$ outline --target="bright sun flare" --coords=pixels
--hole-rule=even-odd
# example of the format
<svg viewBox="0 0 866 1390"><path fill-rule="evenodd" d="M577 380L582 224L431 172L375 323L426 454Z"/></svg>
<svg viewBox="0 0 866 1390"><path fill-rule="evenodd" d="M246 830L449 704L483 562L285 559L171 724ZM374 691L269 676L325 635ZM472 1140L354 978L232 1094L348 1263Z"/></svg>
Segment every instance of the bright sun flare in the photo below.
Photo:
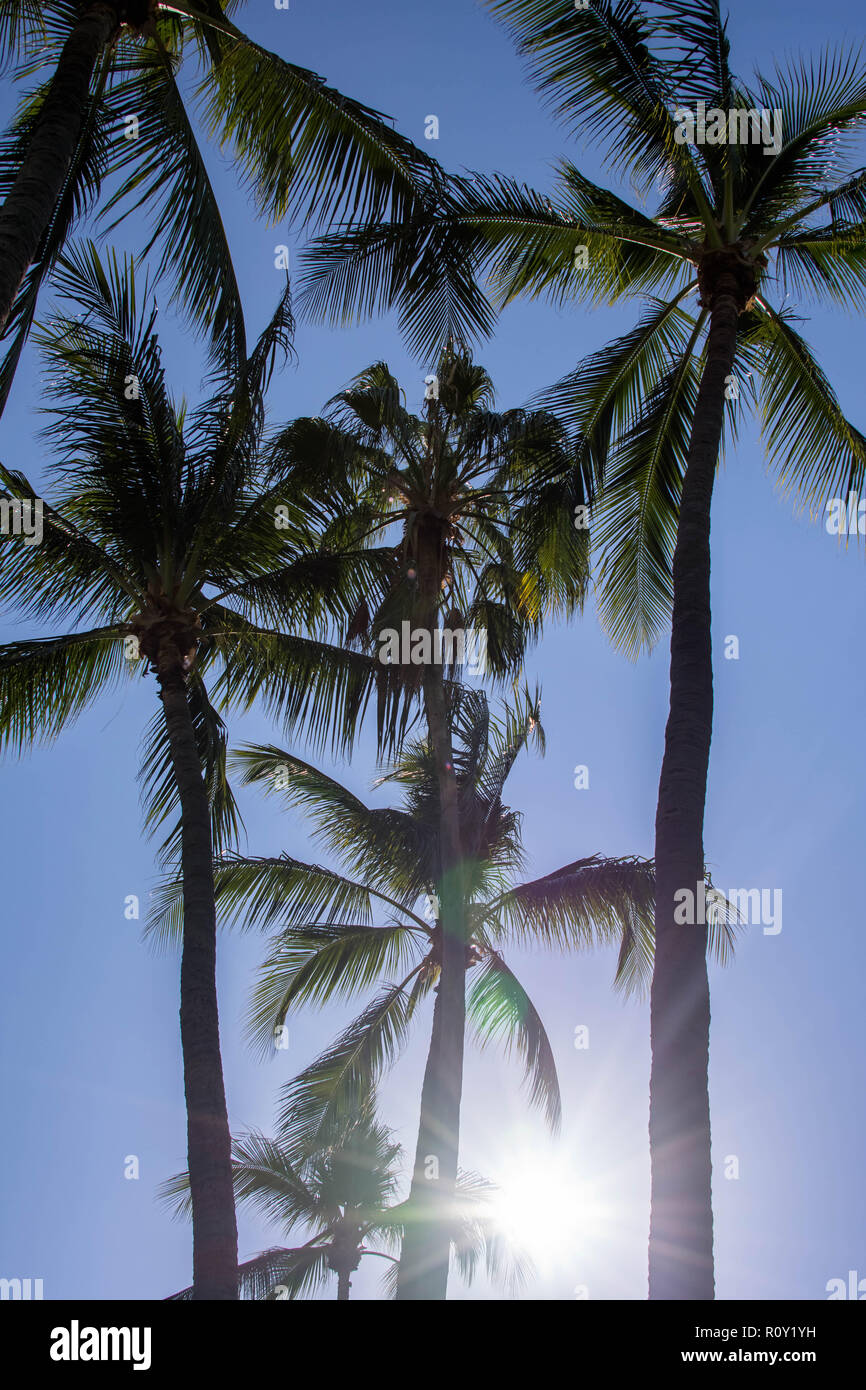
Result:
<svg viewBox="0 0 866 1390"><path fill-rule="evenodd" d="M526 1158L505 1166L498 1177L494 1206L497 1219L508 1238L539 1264L552 1264L561 1259L573 1260L578 1250L585 1253L589 1244L595 1244L607 1226L608 1212L588 1183L575 1175L574 1164L566 1158Z"/></svg>

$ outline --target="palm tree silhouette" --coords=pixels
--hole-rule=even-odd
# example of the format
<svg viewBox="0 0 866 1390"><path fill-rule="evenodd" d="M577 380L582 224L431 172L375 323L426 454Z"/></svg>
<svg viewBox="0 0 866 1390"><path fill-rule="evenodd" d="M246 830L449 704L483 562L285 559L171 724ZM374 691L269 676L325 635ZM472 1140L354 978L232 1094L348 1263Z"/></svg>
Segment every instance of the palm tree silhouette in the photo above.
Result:
<svg viewBox="0 0 866 1390"><path fill-rule="evenodd" d="M502 176L453 178L431 192L425 218L334 230L308 248L304 298L313 314L345 321L350 314L396 309L412 350L429 360L449 338L462 345L491 331L497 309L525 294L561 305L645 296L649 306L636 327L584 361L536 400L573 432L594 493L592 515L602 619L615 641L633 654L654 642L672 619L669 713L656 814L657 938L652 999L650 1298L712 1300L714 1287L708 1075L709 1001L704 926L684 931L675 919L676 893L704 879L703 826L713 709L709 541L712 492L726 425L734 438L742 407L753 405L782 488L816 513L830 496L862 495L866 478L866 438L847 418L788 308L773 303L774 281L806 298L866 308L866 171L852 166L849 150L866 123L866 63L862 51L826 51L813 60L797 59L749 85L732 73L719 0L591 0L578 11L568 0L487 0L528 62L536 87L568 130L593 140L610 166L642 197L656 196L656 211L647 213L561 159L550 196ZM714 143L683 139L700 102L736 117L735 139ZM782 123L780 144L739 140L764 110ZM483 298L482 272L494 301Z"/></svg>
<svg viewBox="0 0 866 1390"><path fill-rule="evenodd" d="M371 1096L355 1116L335 1126L333 1136L320 1138L312 1149L252 1132L233 1142L233 1173L237 1200L258 1208L267 1219L281 1224L289 1238L299 1229L308 1239L301 1245L271 1247L238 1267L240 1296L256 1300L284 1300L317 1294L336 1273L338 1301L350 1299L352 1275L366 1258L387 1261L382 1283L388 1297L395 1294L399 1242L404 1228L405 1204L396 1201L402 1148L375 1115L375 1098ZM467 1284L483 1266L490 1277L519 1288L530 1269L529 1262L512 1249L495 1222L489 1200L495 1189L476 1174L459 1173L452 1225L452 1258ZM180 1212L188 1213L188 1174L181 1174L164 1184L163 1194ZM189 1299L192 1291L187 1288L172 1298Z"/></svg>
<svg viewBox="0 0 866 1390"><path fill-rule="evenodd" d="M332 777L276 746L246 748L233 755L247 783L259 782L304 811L314 837L335 853L343 871L290 858L224 858L216 867L216 896L221 917L260 929L277 930L255 991L250 1023L263 1054L273 1054L291 1009L372 994L372 998L329 1048L286 1087L280 1114L281 1132L293 1147L314 1149L323 1134L363 1108L365 1095L404 1048L421 1002L434 991L430 1050L439 1045L443 968L443 925L436 912L441 870L441 823L437 763L428 738L410 743L380 781L398 785L404 793L401 808L371 808ZM523 862L519 816L501 800L505 782L519 754L529 743L544 744L537 697L526 691L497 719L491 718L484 694L463 689L451 706L454 770L463 837L463 918L467 924L463 976L466 1021L482 1046L494 1041L521 1057L531 1103L540 1107L552 1129L559 1125L560 1099L553 1054L539 1014L499 949L507 940L571 950L609 942L620 946L616 981L627 990L647 984L652 960L653 866L641 859L588 856L533 881L518 881ZM442 1232L449 1242L455 1192L441 1183L441 1155L458 1137L444 1130L428 1095L434 1072L427 1058L416 1156L401 1263L409 1258L409 1294L398 1289L398 1297L418 1297L419 1286L439 1291ZM177 933L180 922L180 888L170 882L158 893L150 930L166 935ZM723 952L730 939L726 924L720 923L713 945Z"/></svg>
<svg viewBox="0 0 866 1390"><path fill-rule="evenodd" d="M292 325L288 288L250 357L237 358L223 340L217 346L210 384L214 395L190 415L169 396L147 288L139 305L133 264L101 260L91 243L61 259L59 285L86 314L59 318L38 335L53 377L54 419L46 434L63 458L50 475L52 496L39 497L23 475L0 466L0 496L7 504L42 508L44 533L38 545L7 539L0 551L0 597L40 623L52 617L72 626L60 634L0 646L0 742L16 749L59 734L78 713L137 670L155 676L162 708L147 732L143 782L152 825L180 808L180 818L164 845L164 854L181 856L183 886L181 1020L193 1209L195 1297L236 1298L236 1232L217 1010L212 856L234 836L239 817L225 774L225 728L215 705L262 696L266 708L279 707L287 722L348 743L378 674L371 659L321 641L330 621L344 625L360 594L375 589L377 557L372 549L357 557L324 554L298 503L275 523L276 500L265 484L264 395L276 358L291 348Z"/></svg>

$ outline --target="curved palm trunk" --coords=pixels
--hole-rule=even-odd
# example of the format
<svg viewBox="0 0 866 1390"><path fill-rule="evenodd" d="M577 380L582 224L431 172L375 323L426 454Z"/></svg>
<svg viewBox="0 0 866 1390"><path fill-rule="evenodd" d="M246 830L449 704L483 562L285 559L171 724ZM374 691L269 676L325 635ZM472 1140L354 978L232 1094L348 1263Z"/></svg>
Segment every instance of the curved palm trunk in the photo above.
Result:
<svg viewBox="0 0 866 1390"><path fill-rule="evenodd" d="M707 928L704 924L682 925L674 920L676 890L689 889L697 898L697 885L704 880L703 823L713 712L710 589L710 508L724 416L725 379L732 370L741 297L734 275L720 276L713 295L707 357L700 385L687 460L673 566L673 609L670 675L670 706L658 795L655 848L656 896L656 946L651 998L651 1038L650 1137L652 1168L652 1208L649 1251L649 1298L711 1300L714 1294L708 1056L710 1009L706 960Z"/></svg>
<svg viewBox="0 0 866 1390"><path fill-rule="evenodd" d="M451 1240L452 1213L457 1173L465 1027L466 926L459 807L442 667L433 664L424 673L423 690L429 737L436 765L440 802L440 916L442 956L440 979L437 987L430 1046L422 1089L420 1124L410 1196L413 1213L402 1242L396 1297L400 1299L444 1300L446 1296ZM431 556L426 564L423 555L418 558L422 586L428 565L432 573L439 556ZM427 590L438 590L438 569Z"/></svg>
<svg viewBox="0 0 866 1390"><path fill-rule="evenodd" d="M105 2L88 7L66 40L23 164L0 210L0 333L5 327L19 289L49 227L62 192L87 110L91 80L97 59L118 28L116 9Z"/></svg>
<svg viewBox="0 0 866 1390"><path fill-rule="evenodd" d="M231 1165L231 1144L220 1051L216 973L216 924L210 815L186 692L186 682L177 650L170 647L159 652L158 677L182 815L183 937L180 1020L188 1130L188 1154L193 1232L193 1298L201 1300L237 1300L237 1231Z"/></svg>

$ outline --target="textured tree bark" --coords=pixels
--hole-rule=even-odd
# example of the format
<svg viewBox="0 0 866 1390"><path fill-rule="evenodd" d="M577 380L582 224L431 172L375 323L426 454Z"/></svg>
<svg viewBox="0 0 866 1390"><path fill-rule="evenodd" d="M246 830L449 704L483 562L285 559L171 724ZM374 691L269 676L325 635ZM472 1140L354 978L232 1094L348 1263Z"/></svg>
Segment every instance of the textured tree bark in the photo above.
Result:
<svg viewBox="0 0 866 1390"><path fill-rule="evenodd" d="M338 1290L337 1297L338 1301L348 1301L350 1297L351 1275L348 1270L340 1270L338 1273Z"/></svg>
<svg viewBox="0 0 866 1390"><path fill-rule="evenodd" d="M422 1090L420 1124L410 1196L414 1215L403 1238L397 1288L397 1299L445 1300L450 1256L452 1216L457 1174L465 1028L466 920L458 794L442 667L433 664L424 671L423 690L428 731L436 767L440 800L440 879L439 886L442 963L434 1010L431 1040ZM439 587L438 556L419 554L419 579L431 605Z"/></svg>
<svg viewBox="0 0 866 1390"><path fill-rule="evenodd" d="M40 115L21 168L0 210L0 332L4 329L20 287L50 225L66 179L87 110L92 76L99 54L111 40L118 27L117 13L110 4L94 4L84 12L65 42Z"/></svg>
<svg viewBox="0 0 866 1390"><path fill-rule="evenodd" d="M707 927L701 924L681 925L674 920L676 890L687 888L694 894L704 877L703 825L713 712L710 588L710 511L725 408L725 380L732 370L742 298L734 275L720 276L712 300L707 357L700 384L687 459L673 566L673 608L670 674L670 707L658 795L655 848L656 896L656 946L651 998L651 1038L650 1137L652 1172L652 1207L649 1250L649 1299L712 1300L714 1295L711 1147L708 1083L710 1007L706 959Z"/></svg>
<svg viewBox="0 0 866 1390"><path fill-rule="evenodd" d="M158 677L182 815L183 938L180 1021L188 1127L188 1165L193 1217L193 1298L199 1300L236 1300L238 1296L237 1267L237 1230L231 1166L231 1144L220 1050L216 970L216 922L210 816L179 652L167 643L162 645L158 662Z"/></svg>

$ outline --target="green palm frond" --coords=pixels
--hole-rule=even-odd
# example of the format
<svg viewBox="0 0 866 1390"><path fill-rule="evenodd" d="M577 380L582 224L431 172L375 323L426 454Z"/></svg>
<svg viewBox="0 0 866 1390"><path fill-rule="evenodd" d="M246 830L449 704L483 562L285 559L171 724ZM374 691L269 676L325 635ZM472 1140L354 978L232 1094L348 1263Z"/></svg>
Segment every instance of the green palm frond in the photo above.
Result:
<svg viewBox="0 0 866 1390"><path fill-rule="evenodd" d="M815 300L827 297L845 308L861 312L866 306L866 208L864 219L853 226L818 228L796 232L783 237L775 244L776 262L782 287L798 297Z"/></svg>
<svg viewBox="0 0 866 1390"><path fill-rule="evenodd" d="M399 692L381 686L381 666L369 656L302 637L259 628L227 609L216 608L221 625L212 632L225 666L214 692L228 702L236 702L249 709L257 699L266 713L278 717L287 733L304 732L315 749L329 746L342 753L350 751L371 698L376 697L377 729L382 748L395 748L405 733L410 714Z"/></svg>
<svg viewBox="0 0 866 1390"><path fill-rule="evenodd" d="M500 801L508 778L520 754L532 743L540 755L544 755L546 744L544 730L541 721L541 693L538 684L532 692L527 684L521 689L515 685L513 692L513 704L504 704L502 719L491 722L485 732L486 756L479 763L477 785L488 811Z"/></svg>
<svg viewBox="0 0 866 1390"><path fill-rule="evenodd" d="M182 302L194 324L209 331L212 344L241 358L245 355L245 332L242 306L228 242L216 198L175 76L180 58L170 56L156 36L151 45L139 45L124 59L116 60L107 118L115 128L121 128L125 112L136 113L137 138L116 140L109 172L123 180L101 208L102 218L118 213L106 230L109 234L124 218L144 207L154 228L142 258L157 244L162 248L157 273L172 272L172 301Z"/></svg>
<svg viewBox="0 0 866 1390"><path fill-rule="evenodd" d="M246 930L288 925L295 921L315 920L321 915L335 921L346 915L370 919L370 893L365 886L351 883L328 869L304 864L285 856L269 859L226 858L215 865L215 887L221 918ZM177 885L167 881L159 893L149 929L158 936L167 940L176 924Z"/></svg>
<svg viewBox="0 0 866 1390"><path fill-rule="evenodd" d="M611 443L628 430L639 416L644 402L658 379L684 351L694 330L695 320L681 305L687 291L683 290L671 301L653 301L635 328L580 362L574 371L537 396L537 405L553 412L568 429L579 436L582 449L588 457L596 487L603 486Z"/></svg>
<svg viewBox="0 0 866 1390"><path fill-rule="evenodd" d="M796 224L816 198L827 194L837 181L843 155L855 148L866 124L866 56L863 49L833 49L827 47L816 57L791 59L784 67L777 65L772 79L758 79L755 105L781 111L782 144L778 153L769 158L762 156L744 206L743 232L773 241L776 225Z"/></svg>
<svg viewBox="0 0 866 1390"><path fill-rule="evenodd" d="M289 803L304 810L314 836L336 853L351 875L363 873L365 882L411 904L430 877L425 839L415 821L405 812L391 808L371 808L328 774L272 745L266 747L248 746L233 753L234 765L240 769L243 784L258 782L276 786ZM424 878L425 863L429 870Z"/></svg>
<svg viewBox="0 0 866 1390"><path fill-rule="evenodd" d="M0 9L0 72L5 73L11 65L19 65L32 46L43 42L48 37L49 27L54 29L59 21L66 27L76 16L76 6L69 0L63 0L51 7L47 16L44 6L36 0L5 0Z"/></svg>
<svg viewBox="0 0 866 1390"><path fill-rule="evenodd" d="M211 67L201 86L211 132L232 146L236 161L244 172L261 212L274 221L283 220L291 208L299 222L317 224L356 219L374 224L393 213L399 221L424 194L436 164L388 125L382 114L328 87L318 74L285 61L243 37L233 26L222 26L240 37L224 47L219 64Z"/></svg>
<svg viewBox="0 0 866 1390"><path fill-rule="evenodd" d="M55 508L48 497L40 496L24 475L0 465L0 498L13 507L16 499L22 504L30 502L30 527L37 526L41 506L42 538L38 543L23 547L16 560L17 540L0 548L0 599L38 621L56 618L102 617L115 621L131 612L142 600L141 580L76 524L68 504Z"/></svg>
<svg viewBox="0 0 866 1390"><path fill-rule="evenodd" d="M310 1244L293 1248L276 1247L265 1251L238 1266L238 1287L241 1298L258 1301L273 1301L294 1300L309 1296L325 1285L332 1276L328 1263L328 1245ZM189 1301L192 1297L192 1286L170 1297L170 1301Z"/></svg>
<svg viewBox="0 0 866 1390"><path fill-rule="evenodd" d="M539 1015L523 987L509 969L499 953L492 949L486 952L479 967L470 974L467 995L467 1018L482 1045L492 1041L503 1045L507 1055L515 1046L522 1059L531 1103L541 1108L551 1129L557 1131L561 1122L561 1099L553 1053Z"/></svg>
<svg viewBox="0 0 866 1390"><path fill-rule="evenodd" d="M259 1301L291 1301L309 1297L333 1279L333 1273L328 1265L328 1245L309 1244L291 1249L276 1249L264 1252L239 1266L239 1290L242 1298Z"/></svg>
<svg viewBox="0 0 866 1390"><path fill-rule="evenodd" d="M230 464L241 462L247 464L262 445L265 420L265 397L277 363L283 363L293 355L295 323L292 307L291 286L287 276L286 285L270 320L258 338L249 357L244 356L235 334L225 335L225 341L219 344L208 380L211 397L191 413L189 432L192 445L210 460L208 483L220 484L217 488L209 487L209 508L213 509L235 479ZM247 516L239 519L239 529L246 529Z"/></svg>
<svg viewBox="0 0 866 1390"><path fill-rule="evenodd" d="M204 772L206 792L211 809L211 829L214 852L219 855L236 843L243 829L243 821L227 776L226 725L210 703L204 683L195 672L188 686L188 698L199 755ZM177 810L175 774L163 716L161 710L154 718L145 734L140 778L146 827L154 831ZM164 864L176 859L180 846L182 825L178 819L159 848L160 861Z"/></svg>
<svg viewBox="0 0 866 1390"><path fill-rule="evenodd" d="M0 647L0 744L20 752L34 742L52 740L100 694L109 693L128 674L123 656L121 635L117 628L99 628L55 637L13 642Z"/></svg>
<svg viewBox="0 0 866 1390"><path fill-rule="evenodd" d="M657 0L653 7L652 26L654 46L665 62L675 72L677 97L682 106L694 106L699 99L705 99L708 105L730 110L734 94L732 78L729 66L730 44L727 35L727 18L722 19L720 0Z"/></svg>
<svg viewBox="0 0 866 1390"><path fill-rule="evenodd" d="M261 1212L266 1219L281 1222L288 1231L297 1222L317 1222L321 1215L321 1202L315 1189L308 1184L283 1147L256 1130L233 1140L233 1180L238 1200L247 1202Z"/></svg>
<svg viewBox="0 0 866 1390"><path fill-rule="evenodd" d="M538 941L563 949L581 949L619 940L624 929L631 929L632 915L636 911L650 933L654 907L655 884L651 861L637 857L609 858L593 855L576 861L538 879L521 884L485 905L485 920L494 934L519 943Z"/></svg>
<svg viewBox="0 0 866 1390"><path fill-rule="evenodd" d="M673 595L671 573L681 493L698 390L700 363L689 351L676 365L662 375L646 399L639 417L619 441L596 514L595 541L601 556L598 572L600 610L603 624L614 642L633 657L655 644L669 619ZM703 327L700 320L693 331L696 337Z"/></svg>
<svg viewBox="0 0 866 1390"><path fill-rule="evenodd" d="M491 1199L496 1197L496 1186L476 1173L463 1170L458 1172L455 1194L456 1217L452 1253L457 1269L463 1281L470 1284L482 1269L492 1281L503 1285L513 1295L518 1296L534 1271L532 1259L507 1234L498 1220Z"/></svg>
<svg viewBox="0 0 866 1390"><path fill-rule="evenodd" d="M157 554L163 546L167 509L177 510L181 487L183 448L181 412L169 396L156 330L156 310L148 301L148 286L138 295L134 262L110 253L104 264L95 245L89 241L69 250L59 260L55 280L59 290L83 306L84 320L66 317L39 328L36 337L53 375L46 394L55 404L45 436L64 451L64 480L68 514L85 522L82 529L98 540L106 539L105 522L117 532L119 510L125 527L136 532ZM111 509L106 517L106 492L111 497Z"/></svg>
<svg viewBox="0 0 866 1390"><path fill-rule="evenodd" d="M495 303L501 307L523 294L544 297L558 307L571 301L600 300L612 303L626 293L648 293L668 287L683 275L681 261L688 248L688 240L634 209L611 192L594 184L570 162L561 160L552 199L500 175L489 178L479 175L462 185L461 221L474 228L481 247L475 257L487 266Z"/></svg>
<svg viewBox="0 0 866 1390"><path fill-rule="evenodd" d="M305 1004L322 1006L336 999L347 999L369 990L382 979L405 971L407 966L429 943L402 923L376 927L341 922L337 923L310 923L287 932L275 940L261 966L250 1010L250 1029L265 1053L272 1049L275 1028L282 1024L292 1009Z"/></svg>
<svg viewBox="0 0 866 1390"><path fill-rule="evenodd" d="M572 131L588 137L605 152L608 162L626 163L641 191L670 172L671 166L685 168L692 163L689 148L675 144L672 111L676 98L671 67L650 50L654 22L638 0L589 0L588 6L578 11L566 0L487 0L488 6L514 36L518 53L527 60L532 81L558 118Z"/></svg>
<svg viewBox="0 0 866 1390"><path fill-rule="evenodd" d="M780 313L761 300L756 306L757 324L749 337L761 353L763 367L758 386L760 416L768 455L786 494L793 494L802 506L808 505L813 516L822 512L829 497L847 497L850 490L862 493L866 488L866 438L844 415L833 390L804 340L792 326L792 316Z"/></svg>
<svg viewBox="0 0 866 1390"><path fill-rule="evenodd" d="M434 360L449 343L462 348L492 335L496 314L476 275L482 244L478 230L456 209L449 211L444 189L401 222L374 222L324 234L300 254L299 302L309 318L342 326L374 315L397 311L398 323L411 352L421 360Z"/></svg>
<svg viewBox="0 0 866 1390"><path fill-rule="evenodd" d="M101 61L62 192L33 262L19 291L3 333L3 340L11 340L0 367L0 414L4 409L20 358L34 321L41 289L54 267L75 224L93 206L99 195L107 169L110 144L105 127L104 97L110 64L107 54ZM0 140L0 196L6 198L23 160L47 90L44 86L23 103L10 130Z"/></svg>
<svg viewBox="0 0 866 1390"><path fill-rule="evenodd" d="M196 52L205 71L196 91L212 135L233 147L236 163L263 212L277 221L291 211L302 222L322 227L347 218L403 220L419 208L440 176L436 163L393 129L385 116L327 86L316 73L286 62L253 42L230 21L233 3L178 1L167 10L157 6L145 33L124 29L103 56L93 95L93 121L86 119L63 196L17 303L12 346L0 370L0 393L6 393L36 306L39 289L72 224L70 201L92 200L106 171L121 180L103 211L124 216L144 205L152 208L153 243L160 247L160 270L172 271L172 298L182 302L197 328L210 332L213 347L243 351L244 327L236 279L220 214L177 78L183 59ZM18 76L37 74L45 82L80 14L70 0L60 0L50 8L9 0L1 15L0 62L15 61ZM125 139L124 118L135 113L135 138ZM14 168L22 167L19 149Z"/></svg>
<svg viewBox="0 0 866 1390"><path fill-rule="evenodd" d="M400 983L382 989L364 1011L344 1029L332 1045L283 1089L278 1119L281 1133L291 1147L314 1147L317 1136L327 1132L340 1120L357 1112L365 1097L405 1044L417 1002L417 992L408 991L407 986L419 977L419 966Z"/></svg>

